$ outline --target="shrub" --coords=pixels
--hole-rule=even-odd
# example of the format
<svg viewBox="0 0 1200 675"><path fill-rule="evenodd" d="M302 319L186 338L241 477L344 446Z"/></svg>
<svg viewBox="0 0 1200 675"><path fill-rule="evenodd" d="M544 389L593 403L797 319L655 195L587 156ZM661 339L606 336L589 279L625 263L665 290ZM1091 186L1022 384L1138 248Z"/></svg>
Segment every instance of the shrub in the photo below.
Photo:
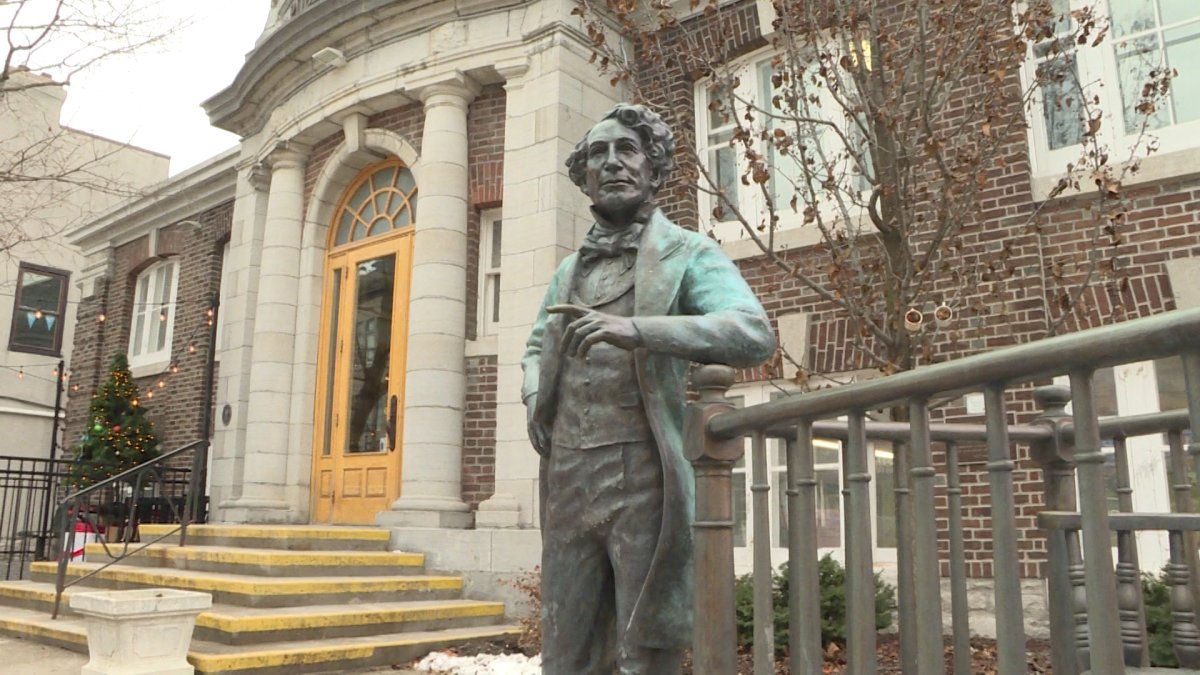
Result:
<svg viewBox="0 0 1200 675"><path fill-rule="evenodd" d="M845 588L846 574L843 566L828 554L819 561L818 571L820 591L821 635L822 646L833 642L844 643L846 639L846 607ZM773 575L772 584L775 625L775 643L777 650L784 651L788 644L789 615L788 610L789 579L788 563L784 563ZM736 615L739 644L746 648L753 646L753 582L750 574L738 578L736 584ZM874 576L875 590L875 625L877 630L883 630L892 624L896 601L895 588L882 580L878 573Z"/></svg>
<svg viewBox="0 0 1200 675"><path fill-rule="evenodd" d="M1158 576L1144 572L1142 579L1143 600L1151 666L1178 667L1172 646L1173 642L1172 613L1170 603L1170 591L1165 570Z"/></svg>

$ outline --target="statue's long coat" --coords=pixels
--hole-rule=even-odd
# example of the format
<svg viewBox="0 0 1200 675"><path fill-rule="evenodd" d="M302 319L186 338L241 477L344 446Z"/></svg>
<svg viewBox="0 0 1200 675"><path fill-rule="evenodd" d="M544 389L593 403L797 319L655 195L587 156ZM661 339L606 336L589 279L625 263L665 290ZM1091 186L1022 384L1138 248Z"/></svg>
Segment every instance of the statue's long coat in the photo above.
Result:
<svg viewBox="0 0 1200 675"><path fill-rule="evenodd" d="M694 476L682 452L684 397L689 362L725 364L740 367L756 366L772 356L775 344L769 321L759 302L729 258L712 239L677 227L656 209L641 237L635 269L635 324L645 345L635 351L636 371L644 407L661 456L664 480L663 521L652 565L627 628L647 647L676 648L690 644L692 611L692 535ZM537 393L535 418L552 430L561 355L559 345L568 320L561 314L549 315L547 306L568 303L578 254L572 254L562 261L551 282L521 361L524 371L523 400ZM542 487L546 485L543 460Z"/></svg>

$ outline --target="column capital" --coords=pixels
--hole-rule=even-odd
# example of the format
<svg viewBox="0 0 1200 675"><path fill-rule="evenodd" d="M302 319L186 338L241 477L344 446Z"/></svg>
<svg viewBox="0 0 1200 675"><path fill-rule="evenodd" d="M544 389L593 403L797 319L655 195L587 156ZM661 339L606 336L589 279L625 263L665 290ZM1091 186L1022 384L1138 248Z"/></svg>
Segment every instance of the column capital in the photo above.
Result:
<svg viewBox="0 0 1200 675"><path fill-rule="evenodd" d="M266 156L265 160L269 165L272 171L283 169L304 169L312 147L293 141L284 141L278 143Z"/></svg>
<svg viewBox="0 0 1200 675"><path fill-rule="evenodd" d="M522 57L510 59L498 62L494 65L494 69L505 80L504 87L508 90L524 85L523 78L530 68L528 57Z"/></svg>
<svg viewBox="0 0 1200 675"><path fill-rule="evenodd" d="M465 110L481 90L481 86L473 78L459 70L454 70L447 73L441 73L411 84L409 90L415 93L423 103L427 111L432 108L444 105L453 105Z"/></svg>

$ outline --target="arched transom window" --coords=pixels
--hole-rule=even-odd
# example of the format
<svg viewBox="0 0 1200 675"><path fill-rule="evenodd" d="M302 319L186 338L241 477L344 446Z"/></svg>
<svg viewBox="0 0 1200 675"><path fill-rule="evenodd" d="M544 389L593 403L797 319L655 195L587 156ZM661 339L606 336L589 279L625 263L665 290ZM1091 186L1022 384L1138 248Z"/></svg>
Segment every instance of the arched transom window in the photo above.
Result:
<svg viewBox="0 0 1200 675"><path fill-rule="evenodd" d="M392 160L371 167L364 171L351 187L335 218L336 230L333 245L338 246L406 227L416 222L416 185L411 171L398 160Z"/></svg>

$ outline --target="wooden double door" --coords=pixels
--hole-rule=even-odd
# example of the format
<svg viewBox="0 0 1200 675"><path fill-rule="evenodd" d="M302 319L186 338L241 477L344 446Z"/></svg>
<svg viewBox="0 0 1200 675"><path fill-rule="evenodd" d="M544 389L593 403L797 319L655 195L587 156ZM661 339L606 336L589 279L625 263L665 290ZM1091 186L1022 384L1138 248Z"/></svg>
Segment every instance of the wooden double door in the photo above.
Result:
<svg viewBox="0 0 1200 675"><path fill-rule="evenodd" d="M401 464L408 307L413 236L411 227L334 251L327 260L321 342L318 359L312 495L314 523L372 524L377 514L399 496Z"/></svg>

